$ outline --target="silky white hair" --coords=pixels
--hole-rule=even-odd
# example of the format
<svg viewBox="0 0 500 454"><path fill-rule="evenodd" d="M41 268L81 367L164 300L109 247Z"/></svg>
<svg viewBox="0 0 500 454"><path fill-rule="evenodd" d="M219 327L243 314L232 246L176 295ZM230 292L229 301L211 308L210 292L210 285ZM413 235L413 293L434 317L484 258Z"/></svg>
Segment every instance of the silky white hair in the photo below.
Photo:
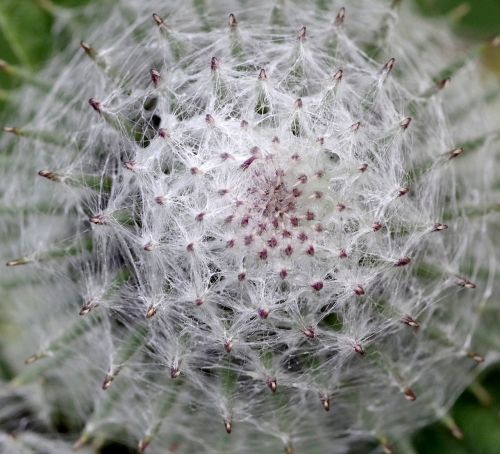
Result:
<svg viewBox="0 0 500 454"><path fill-rule="evenodd" d="M499 308L493 297L496 260L491 229L496 223L498 120L498 94L477 61L486 45L469 51L442 23L422 19L405 5L379 0L340 2L197 0L192 2L120 0L58 14L59 28L75 24L69 50L53 59L39 79L33 75L14 98L18 113L4 134L1 179L2 251L10 268L2 273L2 352L15 377L1 391L2 414L17 422L15 439L0 432L0 446L10 453L37 451L42 435L62 421L69 435L48 434L46 451L63 453L112 440L153 453L166 452L303 453L388 452L417 428L443 417L456 435L459 430L445 414L477 372L477 364L496 359L500 338L491 328Z"/></svg>

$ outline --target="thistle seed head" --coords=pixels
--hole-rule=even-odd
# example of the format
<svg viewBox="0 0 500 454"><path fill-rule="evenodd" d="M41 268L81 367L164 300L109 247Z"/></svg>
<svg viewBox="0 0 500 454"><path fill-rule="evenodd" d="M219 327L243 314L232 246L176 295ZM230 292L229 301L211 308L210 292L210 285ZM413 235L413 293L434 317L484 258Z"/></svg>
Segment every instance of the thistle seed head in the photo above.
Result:
<svg viewBox="0 0 500 454"><path fill-rule="evenodd" d="M384 0L326 4L324 14L317 14L316 2L257 1L244 8L235 1L127 1L126 10L121 2L98 2L82 10L88 20L59 16L89 41L55 59L39 77L5 63L0 68L34 85L19 92L19 114L1 137L3 149L10 151L0 179L1 247L10 268L1 274L2 311L15 333L0 349L18 376L12 381L36 406L4 414L29 415L18 436L30 436L54 412L75 423L56 450L50 443L47 452L69 452L65 439L77 440L76 446L114 440L141 452L162 453L169 447L183 453L227 450L237 452L349 452L370 438L386 451L422 424L441 417L478 368L495 356L488 340L495 317L478 317L483 310L499 311L494 295L495 250L489 225L498 209L494 151L500 146L498 102L477 62L484 46L464 57L463 46L444 27L420 18L403 4L397 10Z"/></svg>

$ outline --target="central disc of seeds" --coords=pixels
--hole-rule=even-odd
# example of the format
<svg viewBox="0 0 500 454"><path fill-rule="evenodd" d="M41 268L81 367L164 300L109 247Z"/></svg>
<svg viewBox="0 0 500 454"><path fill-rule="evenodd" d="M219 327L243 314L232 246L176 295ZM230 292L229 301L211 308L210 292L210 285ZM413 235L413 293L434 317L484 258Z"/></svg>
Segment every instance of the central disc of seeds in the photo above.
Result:
<svg viewBox="0 0 500 454"><path fill-rule="evenodd" d="M285 258L300 254L315 255L314 243L318 234L323 233L323 225L317 221L319 204L317 203L324 195L319 189L324 185L322 172L315 171L300 163L299 157L291 156L285 166L280 166L272 159L258 159L250 168L244 169L251 177L242 199L236 202L236 210L230 218L242 236L237 240L255 253L258 259L267 260L271 256Z"/></svg>
<svg viewBox="0 0 500 454"><path fill-rule="evenodd" d="M262 181L262 190L255 186L248 189L248 194L255 194L257 199L254 204L253 209L256 213L261 214L263 218L268 218L275 228L285 224L296 210L296 197L299 192L296 188L291 189L283 179L285 173L281 170L277 170L274 176L263 176Z"/></svg>

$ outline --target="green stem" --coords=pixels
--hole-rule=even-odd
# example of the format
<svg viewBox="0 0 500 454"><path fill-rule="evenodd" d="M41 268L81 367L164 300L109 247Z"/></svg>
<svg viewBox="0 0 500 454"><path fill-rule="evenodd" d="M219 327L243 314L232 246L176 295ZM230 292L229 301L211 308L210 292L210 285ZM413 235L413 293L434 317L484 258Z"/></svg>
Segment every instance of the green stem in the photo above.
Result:
<svg viewBox="0 0 500 454"><path fill-rule="evenodd" d="M482 406L486 407L490 406L493 400L492 396L484 386L480 382L476 380L476 381L472 382L469 387L469 391L475 396Z"/></svg>
<svg viewBox="0 0 500 454"><path fill-rule="evenodd" d="M112 177L97 175L76 175L60 173L46 170L41 170L39 175L53 182L58 182L66 184L73 187L90 189L108 193L111 192L113 181Z"/></svg>
<svg viewBox="0 0 500 454"><path fill-rule="evenodd" d="M51 260L70 257L78 255L83 251L92 251L93 243L91 238L86 238L80 243L71 244L66 246L58 247L35 254L29 257L24 256L19 258L8 261L6 265L10 267L19 266L35 262L45 262Z"/></svg>
<svg viewBox="0 0 500 454"><path fill-rule="evenodd" d="M17 39L16 32L17 27L14 26L14 22L9 20L4 13L0 6L0 29L9 46L12 50L16 57L24 66L29 67L31 66L31 62L20 41Z"/></svg>
<svg viewBox="0 0 500 454"><path fill-rule="evenodd" d="M139 351L144 345L150 330L147 325L137 326L135 331L125 343L120 348L117 353L113 362L114 363L111 367L103 382L102 387L104 390L108 389L111 384L131 357Z"/></svg>
<svg viewBox="0 0 500 454"><path fill-rule="evenodd" d="M0 71L2 71L11 77L16 78L23 82L27 83L37 88L46 93L51 91L53 87L47 83L36 77L31 71L15 65L10 64L0 59Z"/></svg>
<svg viewBox="0 0 500 454"><path fill-rule="evenodd" d="M286 26L286 20L284 12L284 0L276 0L275 4L272 10L271 15L270 22L273 26L281 28Z"/></svg>
<svg viewBox="0 0 500 454"><path fill-rule="evenodd" d="M166 391L163 394L158 401L157 414L153 419L143 438L139 441L138 450L141 453L145 451L148 446L155 438L159 432L164 421L174 407L179 395L179 388L182 383L182 379L175 379L171 387Z"/></svg>
<svg viewBox="0 0 500 454"><path fill-rule="evenodd" d="M73 449L76 450L82 447L88 443L100 427L98 427L98 423L106 418L112 411L117 403L119 403L125 392L130 384L128 381L122 381L107 393L102 405L95 411L91 418L87 421L86 425L77 441L73 444Z"/></svg>
<svg viewBox="0 0 500 454"><path fill-rule="evenodd" d="M18 127L5 127L4 132L10 133L16 135L17 137L21 137L35 140L36 141L40 141L47 144L66 148L70 144L69 140L61 136L49 131L44 131L16 128Z"/></svg>
<svg viewBox="0 0 500 454"><path fill-rule="evenodd" d="M168 44L176 62L180 61L186 53L183 44L175 36L173 32L162 17L155 13L153 14L153 18L159 30L162 37L167 40Z"/></svg>
<svg viewBox="0 0 500 454"><path fill-rule="evenodd" d="M435 78L436 81L440 81L445 79L452 78L461 70L466 67L467 64L481 56L490 46L490 44L486 42L477 45L467 52L462 53L460 58L453 62L438 73Z"/></svg>
<svg viewBox="0 0 500 454"><path fill-rule="evenodd" d="M64 214L64 211L60 209L55 209L48 203L43 202L41 203L29 206L1 205L0 203L0 215L8 216L17 215L21 213L28 214L45 214L50 213L51 215L55 214L60 215Z"/></svg>
<svg viewBox="0 0 500 454"><path fill-rule="evenodd" d="M43 362L27 368L10 382L10 387L15 388L30 383L62 364L67 357L71 355L72 351L67 347L73 343L85 334L92 328L101 323L102 319L98 315L85 320L79 320L71 325L61 335L50 342L47 347L43 349L26 359L26 364L31 364L43 358L47 358Z"/></svg>
<svg viewBox="0 0 500 454"><path fill-rule="evenodd" d="M84 303L80 310L79 314L82 316L86 316L89 312L102 302L107 300L116 295L123 285L127 282L130 277L130 272L127 268L119 269L115 276L112 280L110 284L106 287L102 294L97 296L97 300L92 299L84 302Z"/></svg>
<svg viewBox="0 0 500 454"><path fill-rule="evenodd" d="M202 23L202 30L206 32L211 30L211 28L207 20L207 7L206 0L193 0L194 8Z"/></svg>
<svg viewBox="0 0 500 454"><path fill-rule="evenodd" d="M409 184L415 183L417 181L425 174L438 168L455 159L460 159L464 154L464 157L472 155L474 152L479 151L487 140L496 140L500 135L500 131L495 131L463 143L463 145L447 152L442 154L441 156L434 160L428 160L419 164L415 167L407 172L407 180Z"/></svg>
<svg viewBox="0 0 500 454"><path fill-rule="evenodd" d="M261 115L267 115L270 111L270 103L268 97L267 91L266 82L267 77L263 68L260 72L257 89L257 100L255 108L255 112Z"/></svg>
<svg viewBox="0 0 500 454"><path fill-rule="evenodd" d="M450 431L453 436L457 439L461 439L463 438L463 434L462 432L452 417L448 414L446 414L441 420L441 421Z"/></svg>
<svg viewBox="0 0 500 454"><path fill-rule="evenodd" d="M107 62L96 49L87 43L82 41L80 44L85 53L95 64L109 80L119 86L123 86L123 82L119 78L119 71L115 68L109 66Z"/></svg>
<svg viewBox="0 0 500 454"><path fill-rule="evenodd" d="M490 214L500 212L500 203L495 203L485 206L473 206L461 207L457 212L445 211L443 214L443 220L446 221L457 218L457 216L465 216L468 218L474 218L486 216Z"/></svg>

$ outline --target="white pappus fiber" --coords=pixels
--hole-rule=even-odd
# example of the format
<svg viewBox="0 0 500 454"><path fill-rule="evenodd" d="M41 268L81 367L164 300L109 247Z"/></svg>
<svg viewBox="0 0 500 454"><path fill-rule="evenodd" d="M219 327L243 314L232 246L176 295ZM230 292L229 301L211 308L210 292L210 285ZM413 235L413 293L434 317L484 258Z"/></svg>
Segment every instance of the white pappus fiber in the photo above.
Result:
<svg viewBox="0 0 500 454"><path fill-rule="evenodd" d="M493 297L496 259L491 230L498 221L496 154L499 144L499 90L480 69L479 58L494 42L467 49L441 22L426 22L406 5L380 0L338 1L124 1L95 4L59 18L63 26L86 16L85 40L53 60L41 76L25 77L31 85L17 93L18 116L4 133L0 195L2 251L9 267L2 272L2 363L7 365L0 396L0 446L10 453L37 452L42 437L46 453L96 449L111 441L152 453L313 453L392 452L418 427L441 418L458 437L461 431L446 413L458 395L474 379L479 365L497 358L500 335L493 331L500 307ZM1 424L5 420L15 421L13 438Z"/></svg>

